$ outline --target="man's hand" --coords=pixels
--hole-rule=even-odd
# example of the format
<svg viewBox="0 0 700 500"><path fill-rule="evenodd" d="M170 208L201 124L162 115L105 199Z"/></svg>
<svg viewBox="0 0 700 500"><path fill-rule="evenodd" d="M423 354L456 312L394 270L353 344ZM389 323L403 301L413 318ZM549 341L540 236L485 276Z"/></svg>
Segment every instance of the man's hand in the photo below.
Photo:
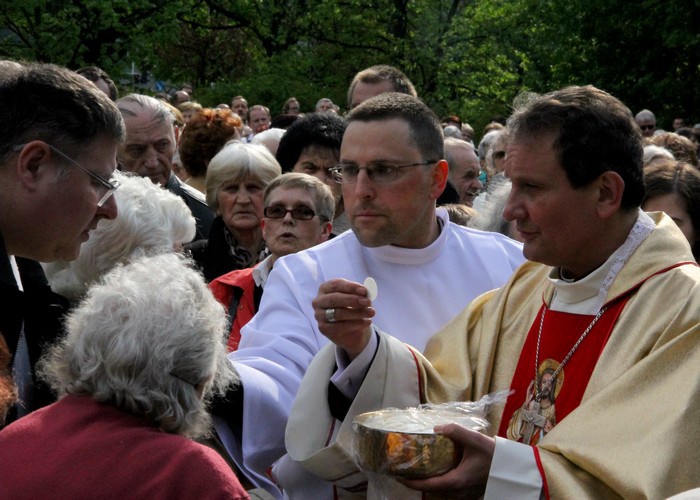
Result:
<svg viewBox="0 0 700 500"><path fill-rule="evenodd" d="M368 343L372 332L371 327L371 318L375 315L375 311L371 306L371 301L368 297L367 289L361 284L342 279L334 279L321 284L317 295L312 302L315 318L318 323L320 331L335 344L345 350L351 360L361 353Z"/></svg>
<svg viewBox="0 0 700 500"><path fill-rule="evenodd" d="M460 463L453 469L442 475L420 480L402 480L401 482L410 488L425 491L440 493L449 498L478 498L483 496L495 448L495 440L476 431L468 429L456 424L447 424L434 427L435 432L442 434L452 439L457 445L462 447L462 457Z"/></svg>

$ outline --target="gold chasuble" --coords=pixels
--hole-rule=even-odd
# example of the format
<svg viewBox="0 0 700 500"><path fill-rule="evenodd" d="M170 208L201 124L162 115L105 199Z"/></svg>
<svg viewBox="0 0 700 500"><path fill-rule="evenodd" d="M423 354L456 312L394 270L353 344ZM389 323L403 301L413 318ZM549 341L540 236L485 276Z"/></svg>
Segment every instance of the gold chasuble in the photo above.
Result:
<svg viewBox="0 0 700 500"><path fill-rule="evenodd" d="M700 486L700 344L700 271L683 236L670 218L660 214L651 214L657 226L637 248L612 282L604 301L605 310L557 374L557 370L594 317L556 312L548 309L542 322L543 305L550 305L554 289L548 279L551 268L533 262L522 265L503 288L482 295L430 340L423 355L383 333L369 372L344 422L335 421L329 414L319 378L333 368L333 345L325 347L313 362L297 396L287 432L287 446L290 456L309 470L343 488L341 478L360 473L352 463L350 427L353 415L386 407L389 399L426 402L475 401L487 394L512 388L516 391L502 408L494 408L490 414L491 432L530 445L541 472L545 494L554 498L664 498ZM411 370L416 384L409 383Z"/></svg>

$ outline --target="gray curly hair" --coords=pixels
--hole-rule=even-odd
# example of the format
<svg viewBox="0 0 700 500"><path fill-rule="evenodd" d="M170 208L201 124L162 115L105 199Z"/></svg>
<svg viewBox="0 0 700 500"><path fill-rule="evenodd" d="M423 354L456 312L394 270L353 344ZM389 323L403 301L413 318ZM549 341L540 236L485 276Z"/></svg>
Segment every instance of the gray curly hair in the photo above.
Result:
<svg viewBox="0 0 700 500"><path fill-rule="evenodd" d="M172 252L176 246L180 246L195 238L196 222L185 202L178 196L154 184L146 178L115 171L113 177L121 183L114 195L119 209L118 217L113 220L101 220L87 242L82 245L77 259L71 262L59 261L44 264L44 270L53 290L72 301L76 301L86 293L88 287L117 264L125 263L138 257Z"/></svg>
<svg viewBox="0 0 700 500"><path fill-rule="evenodd" d="M172 253L137 259L130 264L117 266L101 282L90 289L85 299L67 318L67 335L51 349L41 363L40 373L59 394L87 394L97 401L111 404L126 412L143 417L166 432L193 437L206 436L211 427L211 419L205 408L211 396L223 393L238 380L233 365L227 360L224 336L227 331L227 322L224 310L208 289L203 278L184 257Z"/></svg>

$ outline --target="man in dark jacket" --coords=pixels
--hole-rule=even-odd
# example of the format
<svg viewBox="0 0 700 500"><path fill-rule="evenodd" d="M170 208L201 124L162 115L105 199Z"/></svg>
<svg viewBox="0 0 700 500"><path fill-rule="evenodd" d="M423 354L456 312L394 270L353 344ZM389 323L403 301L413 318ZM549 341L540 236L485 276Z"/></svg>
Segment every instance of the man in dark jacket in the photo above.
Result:
<svg viewBox="0 0 700 500"><path fill-rule="evenodd" d="M214 218L214 213L207 205L203 195L195 189L181 182L172 171L172 159L176 149L176 143L171 112L162 102L149 96L138 94L130 94L117 100L116 104L123 116L126 129L126 139L119 149L118 155L121 168L140 176L150 178L153 183L159 184L182 198L190 209L196 221L197 232L194 241L208 238L211 224Z"/></svg>
<svg viewBox="0 0 700 500"><path fill-rule="evenodd" d="M46 64L20 64L0 60L0 199L0 334L10 353L9 366L0 366L0 374L12 374L14 406L0 409L0 416L8 409L7 423L51 402L53 395L36 381L35 365L45 346L54 340L60 330L60 320L66 304L50 290L38 261L71 260L78 256L80 247L100 220L116 218L117 206L112 195L118 186L111 178L116 165L117 146L124 136L124 126L120 113L110 99L86 79L64 68Z"/></svg>

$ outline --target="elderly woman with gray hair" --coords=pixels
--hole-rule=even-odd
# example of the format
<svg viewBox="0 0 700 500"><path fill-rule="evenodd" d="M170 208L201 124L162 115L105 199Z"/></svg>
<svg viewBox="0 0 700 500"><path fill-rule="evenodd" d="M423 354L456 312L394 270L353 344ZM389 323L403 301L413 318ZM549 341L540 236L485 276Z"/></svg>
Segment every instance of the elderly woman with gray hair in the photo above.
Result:
<svg viewBox="0 0 700 500"><path fill-rule="evenodd" d="M67 318L67 334L42 361L41 374L61 396L60 400L21 419L0 431L0 497L5 498L156 498L249 498L230 468L216 452L189 439L204 435L211 426L206 404L213 394L222 394L237 378L225 356L226 317L222 306L212 296L201 277L181 256L169 254L143 258L116 268L89 291L84 301Z"/></svg>
<svg viewBox="0 0 700 500"><path fill-rule="evenodd" d="M149 179L117 171L112 176L121 183L114 195L119 208L118 216L112 220L101 220L86 242L81 246L78 258L72 262L60 261L43 264L46 275L53 291L65 297L72 303L77 302L86 292L89 286L97 281L117 264L123 264L138 257L173 252L195 237L195 220L186 204L179 196L152 183Z"/></svg>
<svg viewBox="0 0 700 500"><path fill-rule="evenodd" d="M207 282L233 270L248 268L263 260L269 253L262 236L261 221L263 217L263 194L268 183L281 174L281 166L265 146L232 141L227 144L213 157L208 166L205 183L207 204L217 215L212 224L208 239L196 241L186 246L201 269Z"/></svg>

